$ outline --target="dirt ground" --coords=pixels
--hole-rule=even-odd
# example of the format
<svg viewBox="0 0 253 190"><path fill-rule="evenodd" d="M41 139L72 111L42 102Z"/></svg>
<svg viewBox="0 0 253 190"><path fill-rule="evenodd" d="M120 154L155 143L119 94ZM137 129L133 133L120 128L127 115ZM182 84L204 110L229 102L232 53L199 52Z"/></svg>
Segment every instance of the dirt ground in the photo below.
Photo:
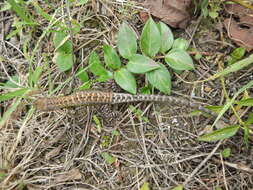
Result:
<svg viewBox="0 0 253 190"><path fill-rule="evenodd" d="M243 139L243 130L239 130L236 135L226 140L213 142L201 142L196 139L208 131L215 118L189 114L194 110L185 106L174 106L163 104L145 103L125 104L114 106L87 106L63 109L50 112L41 112L32 108L31 103L38 97L50 96L52 90L54 95L69 94L83 84L74 74L81 67L87 66L87 59L91 51L95 50L99 53L99 49L105 42L115 46L119 24L124 20L136 31L139 36L145 23L141 20L139 12L147 10L140 3L133 1L92 1L82 6L66 6L66 1L38 1L41 8L49 14L68 26L70 17L82 25L80 31L71 38L75 55L75 65L71 71L61 73L53 61L54 49L51 32L56 28L52 28L44 35L44 31L48 30L50 22L41 16L33 6L28 3L27 8L36 20L36 27L22 25L21 29L7 39L5 38L18 27L17 16L12 10L0 11L0 83L5 83L14 76L20 77L16 82L23 87L29 87L29 64L33 63L33 68L45 65L37 85L37 91L31 91L22 101L17 97L4 101L0 101L0 120L12 108L15 103L21 101L5 123L0 128L0 188L4 189L31 190L43 189L106 190L113 189L136 190L141 188L144 183L148 183L150 190L168 190L182 184L185 190L253 190L253 154L252 147L253 143L252 134L249 138L249 144L247 149ZM225 68L227 56L238 46L230 39L223 24L226 14L221 8L218 19L200 17L200 12L192 13L192 18L186 29L171 29L176 37L183 37L191 41L191 54L194 58L196 48L202 55L201 59L195 61L195 69L178 74L172 74L172 95L181 96L211 105L223 105L226 99L222 82L219 78L211 81L195 84L189 82L205 79L219 71L221 66ZM226 76L224 81L226 91L230 98L244 85L253 79L252 66ZM124 92L112 80L102 83L93 83L91 88L96 88ZM247 118L252 111L252 106L238 110L242 119ZM231 121L238 123L230 109L224 116ZM225 148L230 148L231 152L230 156L226 158L221 153ZM0 87L0 91L2 95L14 89ZM141 77L137 80L139 86L143 86L145 79ZM215 126L216 130L225 123L220 122ZM251 86L247 93L252 96L253 90ZM17 26L12 26L15 20ZM245 57L251 54L247 52Z"/></svg>

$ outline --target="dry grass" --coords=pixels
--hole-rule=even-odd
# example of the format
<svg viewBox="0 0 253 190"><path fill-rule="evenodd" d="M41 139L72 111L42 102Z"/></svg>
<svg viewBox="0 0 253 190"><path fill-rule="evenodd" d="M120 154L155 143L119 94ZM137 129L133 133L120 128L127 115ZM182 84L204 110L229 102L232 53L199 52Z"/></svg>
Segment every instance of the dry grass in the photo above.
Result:
<svg viewBox="0 0 253 190"><path fill-rule="evenodd" d="M143 104L135 104L132 108L127 105L121 105L113 109L120 111L117 119L110 118L102 112L108 113L108 107L86 107L60 110L48 113L43 113L32 110L28 111L30 107L19 106L5 125L1 127L0 136L0 186L4 189L83 189L138 189L145 182L149 183L151 189L170 189L182 183L186 189L213 189L220 187L227 190L237 189L253 189L252 163L253 151L245 148L241 134L223 142L211 143L199 143L196 139L212 121L201 116L189 116L190 109L183 107L172 107L165 105ZM33 30L28 27L24 27L22 35L18 37L14 36L8 40L3 39L10 31L15 14L9 11L1 12L0 26L1 30L0 63L0 82L5 82L10 76L17 75L22 79L18 83L22 86L27 86L29 62L33 64L33 68L44 65L44 69L38 84L40 89L39 93L26 100L21 105L28 104L37 97L53 94L69 93L82 84L73 76L80 67L86 68L87 57L92 50L99 49L104 42L115 44L115 35L122 20L127 20L135 30L140 32L142 25L136 14L141 6L136 4L118 3L114 1L98 1L98 4L89 4L80 7L60 8L55 17L64 23L68 23L70 17L75 19L84 25L79 33L71 37L76 57L76 65L71 72L61 73L52 61L54 50L52 43L52 36L49 32L40 40L41 35L47 28L50 22L38 16L33 7L29 7L40 24ZM173 88L177 93L188 95L195 93L197 97L208 103L219 104L224 100L219 81L207 83L195 86L184 83L174 75ZM217 48L217 44L213 46L201 43L197 39L193 39L195 44L200 50L212 52L214 56L203 58L194 72L186 72L181 75L185 80L199 80L213 74L217 70L217 66L213 62ZM252 77L252 71L246 70L239 73L241 77L231 76L226 81L233 80L230 86L229 93L233 92L232 86L237 89ZM53 16L53 11L65 3L54 1L49 4L41 2L40 6ZM106 152L118 159L112 165L108 164L100 154ZM232 152L231 156L225 160L220 153L226 147L231 147ZM0 110L5 112L16 99L0 103ZM103 124L102 128L98 128L93 119L95 114ZM103 88L111 89L115 85L111 82L103 84ZM38 47L34 53L34 60L29 59L36 45ZM213 44L217 39L205 38ZM205 36L206 31L201 30L199 35ZM2 89L1 93L7 92L11 89ZM214 34L215 29L207 32ZM250 147L253 145L250 138ZM191 33L191 27L187 31Z"/></svg>

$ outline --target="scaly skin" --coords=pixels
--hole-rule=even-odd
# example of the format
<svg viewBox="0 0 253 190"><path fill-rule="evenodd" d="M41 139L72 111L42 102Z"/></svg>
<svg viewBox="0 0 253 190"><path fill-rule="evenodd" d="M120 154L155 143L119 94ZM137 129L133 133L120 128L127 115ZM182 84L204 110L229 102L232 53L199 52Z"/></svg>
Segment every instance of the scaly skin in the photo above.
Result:
<svg viewBox="0 0 253 190"><path fill-rule="evenodd" d="M103 92L99 91L81 91L71 95L65 96L54 97L37 99L34 104L37 109L43 111L47 111L56 110L62 108L76 106L86 105L103 104L118 104L122 103L141 102L162 102L171 104L176 105L183 105L191 107L210 114L216 117L216 114L205 108L199 104L192 102L188 100L172 96L160 95L145 95L143 94L135 95L124 93Z"/></svg>

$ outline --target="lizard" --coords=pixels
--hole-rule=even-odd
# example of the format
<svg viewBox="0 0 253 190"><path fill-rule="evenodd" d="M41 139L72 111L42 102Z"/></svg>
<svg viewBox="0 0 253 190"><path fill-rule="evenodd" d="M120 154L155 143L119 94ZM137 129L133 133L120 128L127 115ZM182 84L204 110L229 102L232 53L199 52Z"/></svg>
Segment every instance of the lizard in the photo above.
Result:
<svg viewBox="0 0 253 190"><path fill-rule="evenodd" d="M34 103L35 108L41 111L50 111L68 107L87 105L104 104L119 104L123 103L144 102L155 102L168 103L176 105L182 105L197 109L201 111L209 114L213 116L217 116L218 115L204 107L200 103L196 103L183 98L165 95L161 95L139 94L135 95L126 93L102 92L104 91L80 91L73 94L65 96L60 96L45 98L38 98ZM228 120L224 118L220 118L226 122L228 122Z"/></svg>

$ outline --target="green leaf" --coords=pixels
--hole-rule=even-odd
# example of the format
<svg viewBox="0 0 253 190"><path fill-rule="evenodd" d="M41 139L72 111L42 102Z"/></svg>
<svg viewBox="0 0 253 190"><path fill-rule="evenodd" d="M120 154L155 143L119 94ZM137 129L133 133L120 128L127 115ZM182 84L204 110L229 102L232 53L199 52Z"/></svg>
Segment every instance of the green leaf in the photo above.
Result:
<svg viewBox="0 0 253 190"><path fill-rule="evenodd" d="M62 73L63 72L64 72L72 68L73 64L73 57L72 53L66 53L62 51L58 51L60 52L56 52L56 53L53 60L54 60L54 61Z"/></svg>
<svg viewBox="0 0 253 190"><path fill-rule="evenodd" d="M194 57L195 60L200 60L202 57L202 55L198 52L197 52Z"/></svg>
<svg viewBox="0 0 253 190"><path fill-rule="evenodd" d="M140 43L140 47L143 53L147 55L148 56L153 57L159 52L161 45L161 35L158 28L156 24L150 16L143 29L141 36Z"/></svg>
<svg viewBox="0 0 253 190"><path fill-rule="evenodd" d="M19 83L19 79L20 80L18 75L15 75L10 78L13 80L8 80L4 85L4 87L11 88L17 88L21 87L17 85ZM15 82L17 83L14 83Z"/></svg>
<svg viewBox="0 0 253 190"><path fill-rule="evenodd" d="M141 190L150 190L149 185L149 183L145 182L144 182L140 189Z"/></svg>
<svg viewBox="0 0 253 190"><path fill-rule="evenodd" d="M37 1L31 1L32 5L35 7L36 11L36 13L40 15L47 20L50 21L54 18L51 17L51 15L47 14L48 13L44 11L39 5Z"/></svg>
<svg viewBox="0 0 253 190"><path fill-rule="evenodd" d="M86 81L88 82L84 82L79 88L78 86L78 90L86 90L91 88L91 82L90 81Z"/></svg>
<svg viewBox="0 0 253 190"><path fill-rule="evenodd" d="M10 117L12 113L16 110L18 106L21 102L22 97L19 97L8 109L8 110L4 112L3 117L0 117L0 129L1 129Z"/></svg>
<svg viewBox="0 0 253 190"><path fill-rule="evenodd" d="M136 33L125 23L124 23L119 27L119 31L117 41L117 46L120 54L123 58L128 59L133 55L136 54L137 50L137 42Z"/></svg>
<svg viewBox="0 0 253 190"><path fill-rule="evenodd" d="M245 125L243 128L244 132L243 137L244 142L247 148L249 147L249 140L250 130L248 125Z"/></svg>
<svg viewBox="0 0 253 190"><path fill-rule="evenodd" d="M144 56L146 55L135 54L129 59L129 63L127 64L127 68L130 72L135 73L139 73L139 74L154 70L159 68L160 66L154 61L148 57Z"/></svg>
<svg viewBox="0 0 253 190"><path fill-rule="evenodd" d="M173 190L183 190L183 186L182 185L178 185L178 186L172 189Z"/></svg>
<svg viewBox="0 0 253 190"><path fill-rule="evenodd" d="M208 5L208 0L203 0L201 3L201 14L205 17L209 16L208 15L208 7L207 9Z"/></svg>
<svg viewBox="0 0 253 190"><path fill-rule="evenodd" d="M152 85L147 85L149 86L145 86L140 89L140 93L143 94L151 94L151 89L152 91L151 86Z"/></svg>
<svg viewBox="0 0 253 190"><path fill-rule="evenodd" d="M0 102L2 102L13 98L22 96L26 93L27 93L29 89L27 88L24 88L14 91L3 94L0 95Z"/></svg>
<svg viewBox="0 0 253 190"><path fill-rule="evenodd" d="M217 113L218 114L223 108L223 106L205 106L205 107L213 112Z"/></svg>
<svg viewBox="0 0 253 190"><path fill-rule="evenodd" d="M76 75L83 83L87 82L89 79L88 73L85 71L87 69L80 68L77 74Z"/></svg>
<svg viewBox="0 0 253 190"><path fill-rule="evenodd" d="M165 59L166 63L172 68L176 70L189 70L194 69L193 61L192 59L187 52L181 49L172 49L167 55L166 53Z"/></svg>
<svg viewBox="0 0 253 190"><path fill-rule="evenodd" d="M0 12L3 12L11 9L11 6L6 0L0 9ZM0 180L1 180L1 179L0 178Z"/></svg>
<svg viewBox="0 0 253 190"><path fill-rule="evenodd" d="M182 38L178 38L174 41L173 45L173 49L178 49L187 50L189 46L189 43L186 39Z"/></svg>
<svg viewBox="0 0 253 190"><path fill-rule="evenodd" d="M172 46L174 41L174 37L172 32L170 28L165 24L161 22L160 21L157 25L161 35L161 43L160 52L164 54L170 49L171 49Z"/></svg>
<svg viewBox="0 0 253 190"><path fill-rule="evenodd" d="M93 119L96 125L96 127L98 131L98 133L101 133L102 129L102 125L101 122L96 115L93 115Z"/></svg>
<svg viewBox="0 0 253 190"><path fill-rule="evenodd" d="M253 98L249 98L245 99L235 102L235 104L237 104L241 106L253 106Z"/></svg>
<svg viewBox="0 0 253 190"><path fill-rule="evenodd" d="M253 124L253 113L250 113L245 123L246 125L250 125Z"/></svg>
<svg viewBox="0 0 253 190"><path fill-rule="evenodd" d="M223 70L217 73L205 80L205 81L212 80L213 80L222 76L224 76L230 73L235 72L243 68L248 66L253 63L253 55L252 53L249 57L235 63L227 67Z"/></svg>
<svg viewBox="0 0 253 190"><path fill-rule="evenodd" d="M231 54L232 58L236 59L237 60L241 59L245 54L246 50L244 49L246 48L240 47L238 48L237 48L234 50L233 51Z"/></svg>
<svg viewBox="0 0 253 190"><path fill-rule="evenodd" d="M137 90L135 77L126 69L125 68L121 68L121 69L115 72L114 74L114 78L116 82L120 87L129 92L133 94L136 94L136 90Z"/></svg>
<svg viewBox="0 0 253 190"><path fill-rule="evenodd" d="M165 94L170 94L171 90L171 76L169 72L165 66L161 64L160 63L160 68L153 71L151 71L147 73L146 74L148 80L152 85L153 86L158 89L162 92L167 93Z"/></svg>
<svg viewBox="0 0 253 190"><path fill-rule="evenodd" d="M235 101L235 100L239 94L240 94L252 86L253 86L253 80L251 80L251 81L244 85L236 92L232 98L233 99L229 99L223 107L221 111L219 113L217 117L213 123L212 126L213 128L217 122L222 116L232 105Z"/></svg>
<svg viewBox="0 0 253 190"><path fill-rule="evenodd" d="M88 3L89 0L78 0L76 5L79 6L83 5L87 3Z"/></svg>
<svg viewBox="0 0 253 190"><path fill-rule="evenodd" d="M116 160L116 158L112 156L108 153L106 152L102 152L101 155L108 164L113 164Z"/></svg>
<svg viewBox="0 0 253 190"><path fill-rule="evenodd" d="M229 148L225 148L227 149L224 149L221 153L224 158L228 158L231 154L231 149Z"/></svg>
<svg viewBox="0 0 253 190"><path fill-rule="evenodd" d="M62 51L66 53L71 53L73 52L73 48L72 44L70 40L68 40L69 38L67 34L65 32L59 31L60 32L56 32L54 36L53 42L55 47L55 51L60 52L58 51Z"/></svg>
<svg viewBox="0 0 253 190"><path fill-rule="evenodd" d="M213 132L202 136L197 139L200 141L208 141L208 142L212 141L216 141L221 140L234 136L238 130L240 126L238 125L230 125L232 126L225 127L221 129L217 130Z"/></svg>
<svg viewBox="0 0 253 190"><path fill-rule="evenodd" d="M43 67L41 66L37 66L35 70L31 75L29 78L29 82L31 86L36 85L38 81L43 70Z"/></svg>
<svg viewBox="0 0 253 190"><path fill-rule="evenodd" d="M218 12L214 11L210 11L212 12L209 12L209 16L214 19L218 17L219 16Z"/></svg>
<svg viewBox="0 0 253 190"><path fill-rule="evenodd" d="M16 2L15 0L7 0L9 4L10 4L12 9L16 12L16 14L26 22L28 23L32 23L33 22L32 19L31 19L27 16L28 14L31 18L31 16L26 9L17 3Z"/></svg>
<svg viewBox="0 0 253 190"><path fill-rule="evenodd" d="M79 31L80 33L80 31L82 27L82 25L77 22L79 21L72 19L71 22L72 27L71 30L73 33L73 35L77 34Z"/></svg>
<svg viewBox="0 0 253 190"><path fill-rule="evenodd" d="M105 81L110 78L111 78L109 73L102 65L100 61L99 57L96 52L93 51L90 55L89 58L89 68L92 73L96 76L100 76L99 81L103 82L101 81Z"/></svg>
<svg viewBox="0 0 253 190"><path fill-rule="evenodd" d="M114 49L110 46L106 44L106 45L103 46L104 55L104 59L107 66L112 69L119 69L121 65L121 62L119 57Z"/></svg>

